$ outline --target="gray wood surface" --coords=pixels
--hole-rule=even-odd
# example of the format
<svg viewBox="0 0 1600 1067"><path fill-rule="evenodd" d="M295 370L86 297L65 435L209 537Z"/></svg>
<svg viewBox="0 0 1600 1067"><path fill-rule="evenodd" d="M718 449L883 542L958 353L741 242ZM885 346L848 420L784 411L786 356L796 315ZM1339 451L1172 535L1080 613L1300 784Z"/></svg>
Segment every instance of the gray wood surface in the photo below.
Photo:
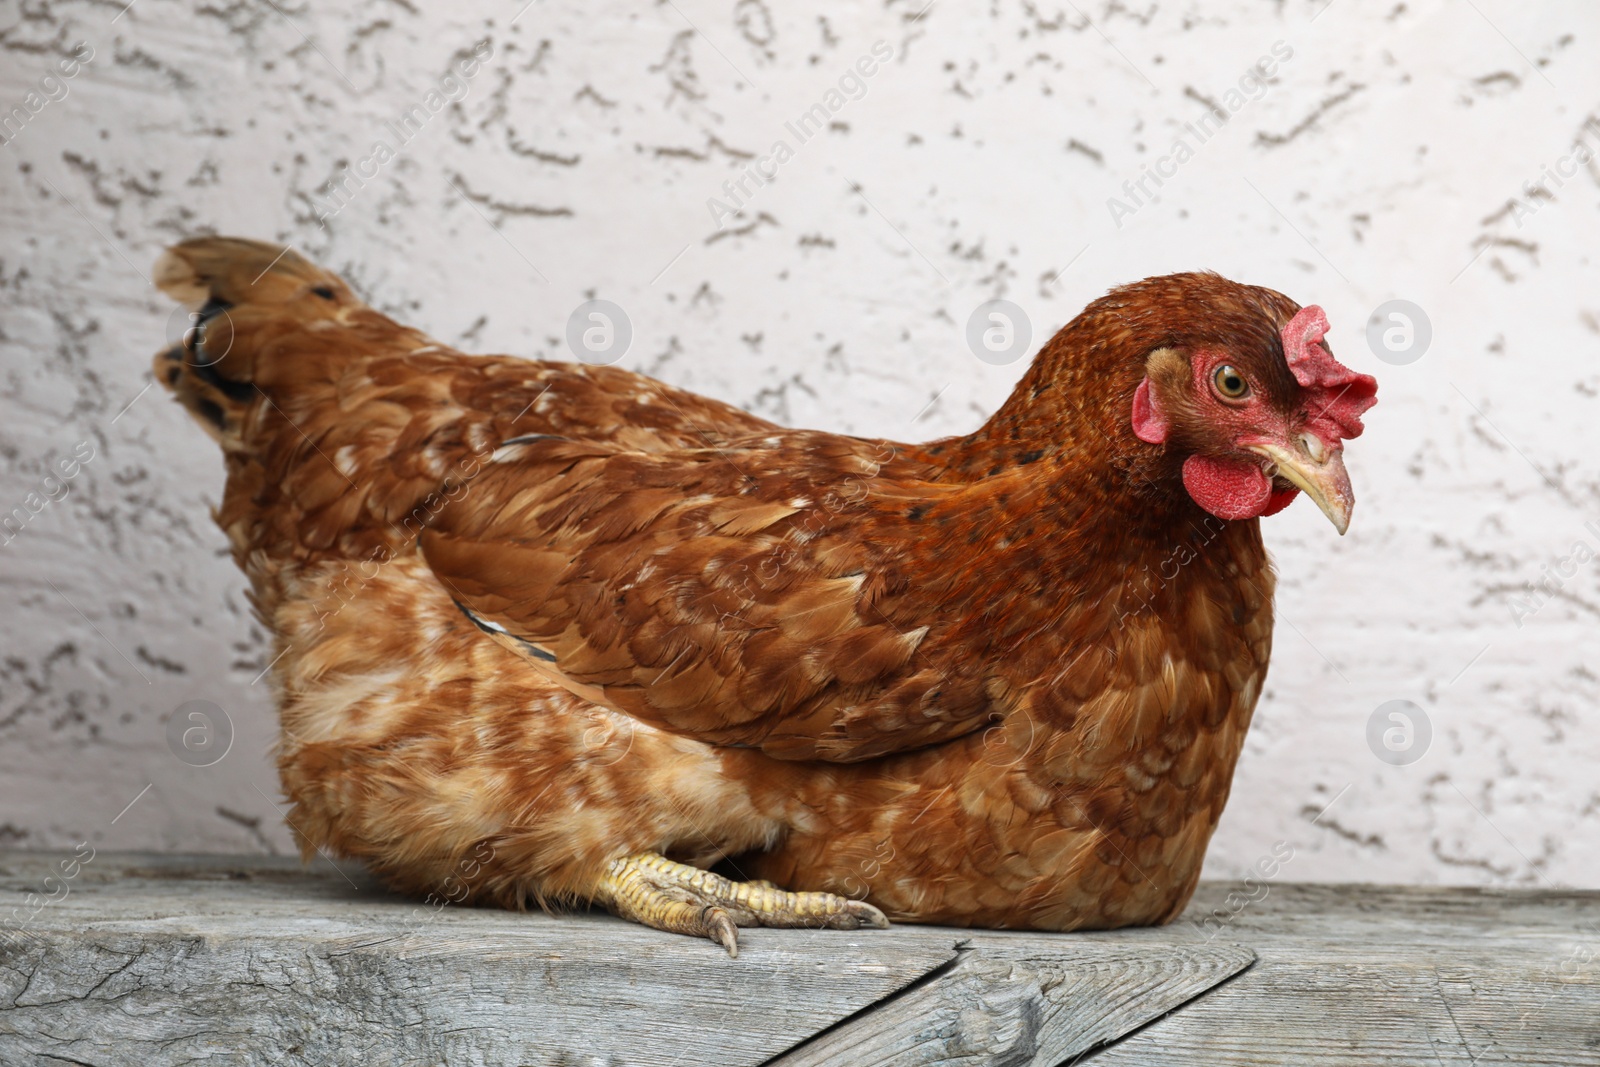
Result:
<svg viewBox="0 0 1600 1067"><path fill-rule="evenodd" d="M780 1065L1030 1065L1492 1063L1600 1065L1600 893L1270 885L1226 924L1053 936L901 926L885 932L745 930L737 961L711 943L657 933L595 913L560 917L447 907L436 911L382 892L357 867L271 858L98 855L65 878L62 855L0 851L0 1064L299 1064ZM1203 885L1189 915L1209 914L1236 886Z"/></svg>
<svg viewBox="0 0 1600 1067"><path fill-rule="evenodd" d="M1388 1064L1442 1067L1495 1064L1600 1066L1600 891L1497 890L1265 883L1266 898L1246 905L1215 939L1252 945L1259 960L1246 975L1216 988L1178 1012L1086 1059L1094 1067L1151 1067L1158 1064L1252 1065L1287 1064L1322 1067ZM1196 917L1221 908L1232 884L1203 884L1186 914Z"/></svg>
<svg viewBox="0 0 1600 1067"><path fill-rule="evenodd" d="M773 1061L773 1067L919 1067L943 1064L1002 1064L1012 1067L1053 1067L1113 1040L1199 996L1219 982L1250 967L1255 954L1239 946L1162 943L1130 936L1123 945L1092 941L1061 948L1053 937L1006 938L980 934L964 942L962 958L944 974L880 1005Z"/></svg>
<svg viewBox="0 0 1600 1067"><path fill-rule="evenodd" d="M266 858L99 855L64 880L59 855L0 852L0 891L25 917L44 896L59 895L18 931L12 923L0 950L0 1064L344 1064L759 1065L923 979L906 1004L927 996L934 1037L914 1042L885 1063L947 1063L946 1051L964 1049L969 1063L1047 1064L1141 1024L1249 965L1252 954L1227 944L1172 946L1157 938L1086 941L1068 935L972 938L968 931L922 927L856 932L748 929L736 961L708 941L665 935L597 913L561 917L448 907L436 911L384 893L352 866ZM807 1052L806 1063L874 1063ZM829 1035L855 1034L859 1018Z"/></svg>

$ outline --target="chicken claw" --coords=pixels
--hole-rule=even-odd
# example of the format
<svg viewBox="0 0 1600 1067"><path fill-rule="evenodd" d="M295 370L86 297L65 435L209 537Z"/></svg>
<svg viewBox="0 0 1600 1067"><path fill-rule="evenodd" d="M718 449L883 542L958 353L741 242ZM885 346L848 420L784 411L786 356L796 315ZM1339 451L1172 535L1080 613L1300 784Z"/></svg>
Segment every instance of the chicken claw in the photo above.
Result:
<svg viewBox="0 0 1600 1067"><path fill-rule="evenodd" d="M740 883L705 870L670 860L650 851L612 860L596 897L618 916L663 931L706 937L722 945L732 957L738 957L737 926L755 926L852 930L864 927L887 928L890 924L882 912L871 904L824 892L786 892L766 880Z"/></svg>

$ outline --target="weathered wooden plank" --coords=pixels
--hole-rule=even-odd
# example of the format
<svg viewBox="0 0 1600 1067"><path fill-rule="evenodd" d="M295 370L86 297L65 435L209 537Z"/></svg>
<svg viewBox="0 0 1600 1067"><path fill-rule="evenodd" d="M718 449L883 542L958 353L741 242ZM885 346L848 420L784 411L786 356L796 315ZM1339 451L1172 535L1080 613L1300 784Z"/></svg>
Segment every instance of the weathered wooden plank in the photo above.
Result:
<svg viewBox="0 0 1600 1067"><path fill-rule="evenodd" d="M1226 1067L1263 1064L1329 1065L1412 1064L1442 1067L1453 1064L1600 1065L1600 893L1585 891L1523 891L1342 886L1272 885L1266 898L1246 905L1216 938L1252 945L1260 958L1250 971L1146 1029L1088 1058L1095 1067L1151 1067L1176 1063L1201 1063ZM1196 918L1220 910L1231 885L1203 884L1187 914ZM1202 932L1181 919L1172 933Z"/></svg>
<svg viewBox="0 0 1600 1067"><path fill-rule="evenodd" d="M713 943L667 936L596 914L565 917L447 908L438 914L382 893L346 864L353 886L325 863L303 874L294 861L161 859L102 855L82 869L65 898L47 907L0 955L0 1064L31 1063L44 1051L68 1061L97 1064L181 1064L214 1058L237 1064L757 1064L957 957L955 934L872 939L866 933L750 930L737 961ZM0 886L17 902L22 890L39 893L48 865L36 857L0 857Z"/></svg>
<svg viewBox="0 0 1600 1067"><path fill-rule="evenodd" d="M63 882L59 857L0 853L0 890L15 899L65 884L64 898L45 907L0 953L0 1063L19 1062L44 1052L83 1063L177 1064L221 1056L238 1063L761 1064L949 964L957 964L899 1004L885 1044L841 1058L817 1044L796 1063L945 1063L959 1049L966 1063L1045 1063L1126 1032L1249 964L1250 952L1227 946L1173 946L1145 936L1095 943L1064 934L1012 938L921 926L862 932L748 930L736 961L710 942L667 936L596 913L563 917L448 908L438 912L389 896L349 865L300 868L294 861L257 858L98 856ZM835 1048L855 1034L859 1020L828 1035Z"/></svg>
<svg viewBox="0 0 1600 1067"><path fill-rule="evenodd" d="M351 865L300 868L292 859L99 856L64 875L59 856L0 852L0 1063L173 1064L210 1060L244 1064L785 1064L1116 1064L1600 1064L1600 893L1273 885L1226 922L1064 936L901 927L884 932L746 930L740 959L730 961L716 945L659 934L597 914L559 917L449 908L434 912L383 893ZM1210 915L1237 886L1203 885L1189 916ZM42 904L20 932L5 923Z"/></svg>
<svg viewBox="0 0 1600 1067"><path fill-rule="evenodd" d="M1129 939L1126 945L1089 944L1076 949L1046 940L1046 949L1030 951L1019 941L974 937L954 968L876 1007L772 1062L774 1067L858 1067L864 1063L889 1067L932 1067L944 1064L1003 1064L1012 1067L1053 1067L1160 1017L1251 965L1254 953L1238 946L1172 945Z"/></svg>

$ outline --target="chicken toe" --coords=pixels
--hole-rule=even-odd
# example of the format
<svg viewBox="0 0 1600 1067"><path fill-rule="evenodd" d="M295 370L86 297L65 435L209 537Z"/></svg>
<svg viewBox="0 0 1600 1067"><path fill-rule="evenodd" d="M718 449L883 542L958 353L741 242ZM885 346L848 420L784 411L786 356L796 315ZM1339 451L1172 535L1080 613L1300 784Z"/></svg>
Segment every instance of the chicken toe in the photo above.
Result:
<svg viewBox="0 0 1600 1067"><path fill-rule="evenodd" d="M787 892L766 881L737 883L708 871L668 859L656 853L645 852L612 861L595 897L620 917L663 931L706 937L724 946L733 958L738 955L736 926L848 929L867 927L886 928L890 925L883 913L870 904L824 892Z"/></svg>

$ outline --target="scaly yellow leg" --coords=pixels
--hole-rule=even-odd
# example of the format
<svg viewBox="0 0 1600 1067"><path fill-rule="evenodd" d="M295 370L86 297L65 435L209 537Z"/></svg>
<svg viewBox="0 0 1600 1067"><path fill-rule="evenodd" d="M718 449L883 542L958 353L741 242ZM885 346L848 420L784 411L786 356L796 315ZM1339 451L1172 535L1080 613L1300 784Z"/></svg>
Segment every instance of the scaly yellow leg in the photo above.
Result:
<svg viewBox="0 0 1600 1067"><path fill-rule="evenodd" d="M733 958L738 955L737 926L821 928L849 930L864 927L888 928L890 922L871 904L823 892L787 892L766 881L737 883L710 872L667 859L659 854L647 852L612 860L596 898L620 917L663 931L706 937L724 946Z"/></svg>

